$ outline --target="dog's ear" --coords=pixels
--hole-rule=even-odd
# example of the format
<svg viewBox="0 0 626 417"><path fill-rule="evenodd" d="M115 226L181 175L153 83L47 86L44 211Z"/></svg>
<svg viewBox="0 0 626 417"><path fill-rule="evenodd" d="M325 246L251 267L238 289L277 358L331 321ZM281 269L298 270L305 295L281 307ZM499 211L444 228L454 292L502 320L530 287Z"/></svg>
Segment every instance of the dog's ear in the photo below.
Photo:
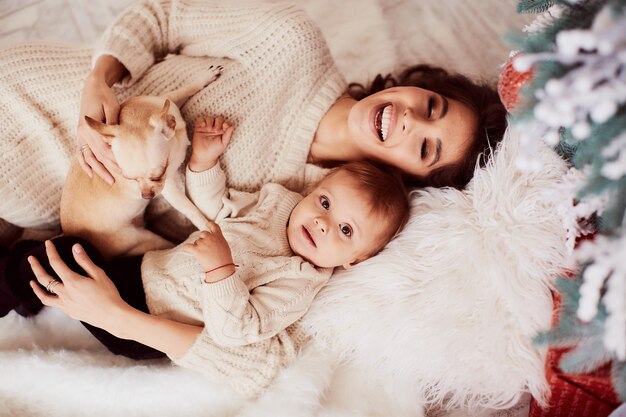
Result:
<svg viewBox="0 0 626 417"><path fill-rule="evenodd" d="M169 99L166 99L162 110L161 113L164 123L169 129L174 130L175 130L176 126L176 120L174 116L168 113L170 106L171 103Z"/></svg>
<svg viewBox="0 0 626 417"><path fill-rule="evenodd" d="M170 100L167 98L161 111L150 118L150 123L155 129L159 133L166 139L172 138L175 134L176 122L175 116L168 113L170 106Z"/></svg>
<svg viewBox="0 0 626 417"><path fill-rule="evenodd" d="M164 105L161 111L161 113L166 114L169 110L171 103L169 99L166 99L164 103Z"/></svg>
<svg viewBox="0 0 626 417"><path fill-rule="evenodd" d="M106 143L110 144L112 139L117 135L118 129L118 125L108 125L92 118L88 116L85 116L85 120L89 126L95 130L101 135Z"/></svg>

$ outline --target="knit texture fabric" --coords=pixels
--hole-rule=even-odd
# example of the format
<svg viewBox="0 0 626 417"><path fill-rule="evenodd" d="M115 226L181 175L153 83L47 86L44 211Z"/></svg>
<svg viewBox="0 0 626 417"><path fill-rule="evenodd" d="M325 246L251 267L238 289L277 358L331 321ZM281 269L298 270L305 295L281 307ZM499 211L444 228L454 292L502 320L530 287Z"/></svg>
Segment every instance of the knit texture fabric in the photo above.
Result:
<svg viewBox="0 0 626 417"><path fill-rule="evenodd" d="M224 69L221 77L191 98L181 109L189 130L196 117L208 114L225 116L237 128L222 161L230 186L247 191L258 190L263 183L276 182L298 191L306 185L306 160L318 123L327 110L346 89L347 84L335 65L321 32L303 11L292 5L253 3L245 5L208 3L191 0L155 1L140 2L123 13L104 35L95 55L91 49L43 44L20 45L0 53L0 108L6 119L0 126L0 153L3 169L0 173L0 217L21 227L58 228L61 190L75 148L75 135L83 80L90 70L92 60L104 54L115 56L129 71L129 75L114 88L120 101L135 95L159 95L183 86L211 65L222 65Z"/></svg>
<svg viewBox="0 0 626 417"><path fill-rule="evenodd" d="M183 251L182 244L172 249L145 253L142 265L142 277L149 313L177 321L197 325L204 325L204 329L187 353L181 358L171 358L175 363L227 381L246 398L257 397L271 382L281 367L291 362L305 341L296 323L308 309L313 299L330 277L333 268L318 268L292 253L287 237L286 229L290 213L303 196L276 184L266 184L257 194L225 190L225 176L218 165L212 169L201 173L187 172L187 183L190 194L207 198L194 201L204 213L217 220L230 247L234 262L238 265L235 274L213 284L204 283L204 270L193 255ZM200 231L189 236L185 243L196 241Z"/></svg>

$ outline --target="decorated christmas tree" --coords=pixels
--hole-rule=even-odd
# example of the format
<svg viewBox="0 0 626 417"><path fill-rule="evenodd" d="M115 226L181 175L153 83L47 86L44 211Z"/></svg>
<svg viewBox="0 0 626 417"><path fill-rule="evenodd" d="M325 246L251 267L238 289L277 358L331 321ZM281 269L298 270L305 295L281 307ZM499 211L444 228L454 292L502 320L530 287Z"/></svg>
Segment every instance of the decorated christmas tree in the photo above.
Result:
<svg viewBox="0 0 626 417"><path fill-rule="evenodd" d="M566 220L573 251L573 276L559 279L556 284L562 300L557 324L549 331L536 337L536 342L555 347L573 347L560 361L561 370L570 373L586 373L610 363L613 385L621 401L626 401L626 80L626 0L562 0L558 1L520 0L518 10L524 13L543 13L524 35L514 40L518 53L512 61L517 72L532 74L520 90L520 100L511 122L523 127L526 153L524 164L529 170L533 168L532 151L538 140L543 139L571 161L573 168L571 185L575 188L576 206Z"/></svg>

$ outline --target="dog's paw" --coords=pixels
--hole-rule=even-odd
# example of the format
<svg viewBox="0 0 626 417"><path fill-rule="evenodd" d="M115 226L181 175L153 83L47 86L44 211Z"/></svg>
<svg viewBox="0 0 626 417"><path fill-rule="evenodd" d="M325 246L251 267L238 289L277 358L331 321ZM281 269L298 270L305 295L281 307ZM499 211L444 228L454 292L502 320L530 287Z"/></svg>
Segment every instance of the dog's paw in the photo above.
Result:
<svg viewBox="0 0 626 417"><path fill-rule="evenodd" d="M206 86L217 79L220 76L223 69L224 68L220 65L211 65L206 72L202 74L199 81L202 85L202 88Z"/></svg>

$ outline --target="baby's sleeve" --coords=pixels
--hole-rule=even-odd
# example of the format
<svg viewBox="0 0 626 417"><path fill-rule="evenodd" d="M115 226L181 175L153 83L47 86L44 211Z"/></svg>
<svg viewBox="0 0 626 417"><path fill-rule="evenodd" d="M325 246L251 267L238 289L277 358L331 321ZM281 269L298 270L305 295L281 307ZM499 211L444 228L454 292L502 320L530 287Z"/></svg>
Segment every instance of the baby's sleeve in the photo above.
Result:
<svg viewBox="0 0 626 417"><path fill-rule="evenodd" d="M206 330L217 344L223 346L243 346L269 339L285 329L304 315L310 306L315 296L327 281L332 271L331 269L316 270L312 265L299 259L291 258L289 267L282 272L278 278L249 290L240 275L245 272L239 269L231 276L215 283L203 285L202 307Z"/></svg>
<svg viewBox="0 0 626 417"><path fill-rule="evenodd" d="M218 163L213 168L200 172L191 171L187 166L185 177L186 192L191 200L207 218L214 221L223 219L227 217L237 217L244 214L258 202L259 193L249 193L233 190L229 190L226 186L226 176Z"/></svg>

